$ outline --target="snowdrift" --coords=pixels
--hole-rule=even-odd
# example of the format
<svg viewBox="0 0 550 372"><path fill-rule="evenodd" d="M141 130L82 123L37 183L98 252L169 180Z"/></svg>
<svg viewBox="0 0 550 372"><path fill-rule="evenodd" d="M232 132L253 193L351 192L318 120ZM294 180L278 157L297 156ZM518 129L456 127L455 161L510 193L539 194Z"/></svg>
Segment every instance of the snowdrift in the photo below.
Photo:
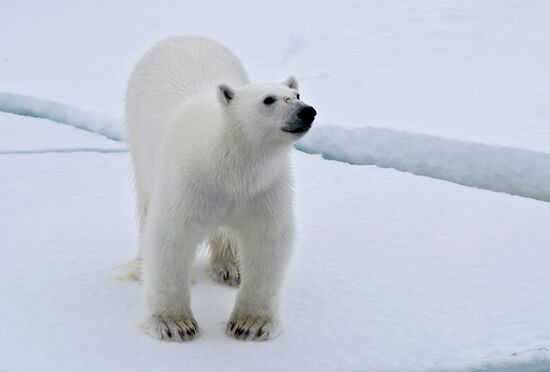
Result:
<svg viewBox="0 0 550 372"><path fill-rule="evenodd" d="M321 125L313 128L310 133L297 143L296 148L301 151L312 154L321 154L324 158L358 165L374 165L385 168L391 168L419 175L453 182L461 185L479 188L547 201L550 201L550 154L522 149L467 142L382 128L367 127L348 129L340 127ZM39 98L0 92L0 111L40 118L44 118L102 135L110 139L123 141L124 133L118 120L106 115Z"/></svg>
<svg viewBox="0 0 550 372"><path fill-rule="evenodd" d="M58 102L51 101L46 99L23 95L5 92L0 92L0 111L20 115L48 119L55 122L73 126L77 128L99 134L111 139L120 141L123 140L123 133L120 123L116 120L109 116L89 110L82 109Z"/></svg>
<svg viewBox="0 0 550 372"><path fill-rule="evenodd" d="M326 159L341 161L353 164L372 165L404 171L419 175L448 181L463 185L532 198L550 202L550 154L522 149L467 142L382 128L367 127L350 129L331 126L321 126L316 128L297 144L296 148L306 153L320 154Z"/></svg>

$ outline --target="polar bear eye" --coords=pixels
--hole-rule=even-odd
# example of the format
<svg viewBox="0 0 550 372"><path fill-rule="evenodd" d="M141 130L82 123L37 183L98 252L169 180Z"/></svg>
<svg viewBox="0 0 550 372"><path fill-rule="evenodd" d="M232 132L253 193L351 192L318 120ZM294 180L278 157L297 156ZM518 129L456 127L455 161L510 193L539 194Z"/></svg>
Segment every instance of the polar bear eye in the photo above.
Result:
<svg viewBox="0 0 550 372"><path fill-rule="evenodd" d="M296 97L299 101L300 100L300 96L298 93Z"/></svg>
<svg viewBox="0 0 550 372"><path fill-rule="evenodd" d="M271 96L269 96L265 98L263 102L266 105L270 105L274 103L275 102L275 98Z"/></svg>

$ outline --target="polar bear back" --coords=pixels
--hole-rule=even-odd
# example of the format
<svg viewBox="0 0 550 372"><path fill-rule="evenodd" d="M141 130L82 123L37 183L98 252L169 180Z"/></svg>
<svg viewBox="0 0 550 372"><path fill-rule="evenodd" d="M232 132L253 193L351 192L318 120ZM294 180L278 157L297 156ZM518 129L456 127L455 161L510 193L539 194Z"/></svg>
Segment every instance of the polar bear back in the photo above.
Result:
<svg viewBox="0 0 550 372"><path fill-rule="evenodd" d="M229 49L217 42L208 38L188 36L170 38L160 42L148 51L137 64L130 77L126 97L126 127L128 142L131 148L138 190L147 191L147 181L150 177L149 171L154 168L163 137L174 113L193 99L205 95L213 94L219 84L224 83L233 86L241 86L249 83L247 75L240 61Z"/></svg>

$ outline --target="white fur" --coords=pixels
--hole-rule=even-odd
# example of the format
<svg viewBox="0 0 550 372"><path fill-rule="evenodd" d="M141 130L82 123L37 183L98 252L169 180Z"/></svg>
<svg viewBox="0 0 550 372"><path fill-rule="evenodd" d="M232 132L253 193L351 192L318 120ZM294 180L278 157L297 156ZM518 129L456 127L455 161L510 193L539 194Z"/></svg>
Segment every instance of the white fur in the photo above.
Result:
<svg viewBox="0 0 550 372"><path fill-rule="evenodd" d="M156 338L179 341L191 339L199 333L190 304L190 266L198 244L209 238L214 251L211 265L214 277L221 282L227 275L235 285L242 279L235 306L227 326L227 333L237 338L262 340L276 336L280 329L279 304L280 290L292 250L294 237L294 225L292 205L292 184L289 154L292 143L300 136L281 131L304 104L297 99L297 82L292 76L283 84L250 84L239 59L223 46L212 40L196 37L181 37L163 41L150 50L136 66L129 81L126 102L127 135L135 171L140 232L139 260L143 271L143 328ZM263 101L269 94L278 100L268 107Z"/></svg>

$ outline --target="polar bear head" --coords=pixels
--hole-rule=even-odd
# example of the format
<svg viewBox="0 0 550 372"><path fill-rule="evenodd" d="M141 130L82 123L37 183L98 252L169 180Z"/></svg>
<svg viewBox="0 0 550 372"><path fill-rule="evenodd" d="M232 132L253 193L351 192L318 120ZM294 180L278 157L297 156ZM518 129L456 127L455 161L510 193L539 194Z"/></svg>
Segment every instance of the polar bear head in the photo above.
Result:
<svg viewBox="0 0 550 372"><path fill-rule="evenodd" d="M310 129L316 115L316 109L302 101L298 92L298 84L295 78L291 76L282 84L252 84L233 88L225 84L218 85L218 98L221 103L224 113L230 122L242 129L252 140L264 143L268 142L291 143L300 138Z"/></svg>

